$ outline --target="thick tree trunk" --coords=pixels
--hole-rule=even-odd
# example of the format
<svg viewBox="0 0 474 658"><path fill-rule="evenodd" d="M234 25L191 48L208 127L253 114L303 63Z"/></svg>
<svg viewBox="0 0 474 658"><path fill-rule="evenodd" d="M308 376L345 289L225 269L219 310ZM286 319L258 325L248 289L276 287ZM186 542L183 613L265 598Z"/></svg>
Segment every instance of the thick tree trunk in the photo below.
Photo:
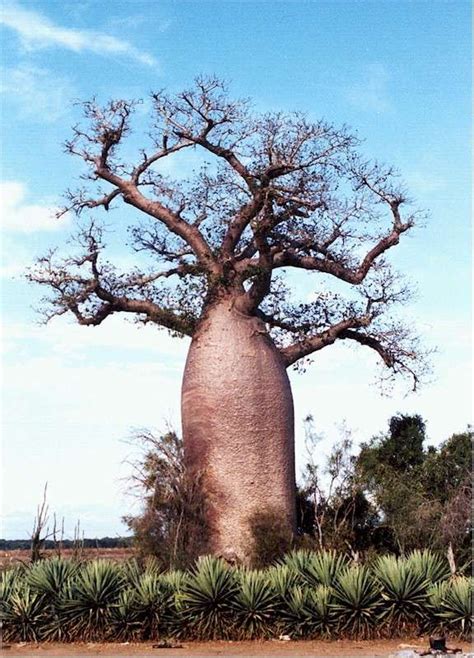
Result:
<svg viewBox="0 0 474 658"><path fill-rule="evenodd" d="M294 413L292 395L286 369L278 352L260 320L243 314L234 308L231 300L225 300L209 309L191 344L184 375L182 394L182 416L185 453L188 465L204 473L204 480L209 500L210 548L214 553L246 559L251 549L251 536L249 520L255 512L277 511L290 528L294 529L295 519Z"/></svg>

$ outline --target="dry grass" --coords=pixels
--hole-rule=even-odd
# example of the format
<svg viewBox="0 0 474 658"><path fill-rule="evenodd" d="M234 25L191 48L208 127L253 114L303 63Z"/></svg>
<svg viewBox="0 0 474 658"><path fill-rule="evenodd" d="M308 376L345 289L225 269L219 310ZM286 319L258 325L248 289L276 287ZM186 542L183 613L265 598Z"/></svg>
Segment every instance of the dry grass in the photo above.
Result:
<svg viewBox="0 0 474 658"><path fill-rule="evenodd" d="M105 559L112 560L117 562L129 559L135 555L134 549L130 548L85 548L80 551L80 555L82 559L90 560L95 559ZM4 550L0 551L0 568L2 568L19 563L30 563L30 551L26 549L18 549L16 550ZM74 549L61 549L61 556L65 558L71 558L78 554ZM52 557L58 555L58 551L51 549L42 551L42 555L46 558Z"/></svg>

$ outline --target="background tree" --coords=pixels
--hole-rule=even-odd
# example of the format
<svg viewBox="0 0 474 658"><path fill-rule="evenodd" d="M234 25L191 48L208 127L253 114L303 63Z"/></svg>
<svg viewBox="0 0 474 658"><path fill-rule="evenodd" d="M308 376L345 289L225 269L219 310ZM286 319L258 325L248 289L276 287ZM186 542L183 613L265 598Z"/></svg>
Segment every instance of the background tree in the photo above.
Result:
<svg viewBox="0 0 474 658"><path fill-rule="evenodd" d="M356 561L360 552L372 548L378 548L385 533L380 531L380 521L377 509L367 498L356 473L356 456L351 435L347 428L343 426L339 438L334 441L331 451L324 462L322 458L319 444L322 439L315 431L312 415L305 419L307 459L297 497L299 526L300 532L314 538L317 549L334 549L344 552L349 552Z"/></svg>
<svg viewBox="0 0 474 658"><path fill-rule="evenodd" d="M49 289L46 317L71 313L81 325L94 326L120 311L192 339L184 376L182 400L183 435L189 468L204 472L212 501L210 516L212 550L245 556L248 546L248 520L258 508L278 508L290 527L295 523L295 488L292 396L286 370L289 366L301 367L312 354L339 341L369 348L379 356L388 376L407 375L415 388L423 369L419 346L408 325L391 313L393 306L408 299L409 289L387 263L386 255L415 224L416 213L404 210L409 199L392 168L365 160L358 151L358 141L345 127L337 128L324 121L312 121L300 113L252 114L248 101L230 99L224 84L213 78L198 78L193 87L173 96L160 92L152 94L151 119L144 148L131 164L124 145L130 135L136 103L120 100L100 106L94 101L83 103L85 124L76 126L66 149L85 162L84 188L68 193L67 209L79 215L87 211L120 209L125 204L137 213L130 234L138 265L124 273L104 258L104 234L95 220L88 222L75 238L78 254L63 259L53 251L40 259L28 277ZM202 152L202 167L189 178L165 176L163 163L183 150ZM289 270L315 273L312 298L305 292L301 301L290 287ZM123 223L115 211L115 226Z"/></svg>
<svg viewBox="0 0 474 658"><path fill-rule="evenodd" d="M131 462L132 469L129 492L137 496L140 503L140 513L127 516L123 519L133 533L138 553L145 556L154 555L165 568L183 568L189 566L205 550L207 533L205 508L206 504L200 480L195 472L192 476L185 468L182 441L173 430L159 436L148 430L136 431L132 442L141 444L142 454Z"/></svg>
<svg viewBox="0 0 474 658"><path fill-rule="evenodd" d="M397 415L389 421L389 432L375 437L361 447L355 466L358 481L370 499L374 501L379 515L379 522L392 531L396 544L394 548L403 553L410 549L430 547L452 551L457 562L464 563L469 559L471 527L471 508L470 501L472 474L472 432L469 428L466 432L454 435L437 448L433 446L425 447L425 424L420 416Z"/></svg>

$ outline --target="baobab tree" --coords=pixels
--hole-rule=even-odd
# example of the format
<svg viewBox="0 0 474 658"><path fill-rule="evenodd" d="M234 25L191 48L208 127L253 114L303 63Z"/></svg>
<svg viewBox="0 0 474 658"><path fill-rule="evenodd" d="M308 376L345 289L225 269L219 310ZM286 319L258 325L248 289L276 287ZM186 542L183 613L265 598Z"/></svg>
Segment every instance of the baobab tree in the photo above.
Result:
<svg viewBox="0 0 474 658"><path fill-rule="evenodd" d="M393 169L365 160L358 152L359 142L345 127L337 128L324 121L312 121L300 113L254 114L248 101L232 100L224 83L214 78L198 78L191 88L173 96L161 91L151 95L151 123L145 138L148 144L130 165L123 153L133 124L144 121L134 102L119 100L101 106L95 101L83 103L84 123L76 126L66 151L85 161L84 188L68 193L65 211L92 215L75 238L78 254L63 258L54 251L39 260L27 276L50 290L44 306L47 319L70 312L82 326L98 325L117 312L132 314L138 321L163 327L175 335L192 337L182 385L182 429L188 468L203 472L209 499L210 547L212 551L246 556L249 544L249 519L256 510L275 510L292 527L295 519L294 422L292 395L286 369L303 365L321 349L342 341L375 351L389 376L407 375L416 387L420 374L420 349L407 324L395 319L391 308L407 299L408 288L387 262L387 254L415 224L416 212L403 212L408 200ZM125 203L137 217L129 231L137 265L124 273L104 258L104 234L93 213L108 211L118 228L122 223L118 210ZM165 175L165 165L180 152L190 149L203 154L201 165L189 177ZM299 284L291 272L313 273Z"/></svg>

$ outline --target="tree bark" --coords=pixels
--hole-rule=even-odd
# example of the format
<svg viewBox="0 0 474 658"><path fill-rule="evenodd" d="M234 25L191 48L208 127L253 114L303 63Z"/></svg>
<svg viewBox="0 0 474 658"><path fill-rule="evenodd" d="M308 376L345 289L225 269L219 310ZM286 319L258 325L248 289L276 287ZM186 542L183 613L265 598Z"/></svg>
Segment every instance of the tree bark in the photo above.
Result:
<svg viewBox="0 0 474 658"><path fill-rule="evenodd" d="M186 364L182 392L182 418L185 455L188 466L203 473L209 507L209 549L214 553L244 561L248 558L252 545L250 519L255 512L277 511L292 530L295 526L294 412L291 388L283 361L260 319L236 311L231 299L220 301L209 308L193 338Z"/></svg>

